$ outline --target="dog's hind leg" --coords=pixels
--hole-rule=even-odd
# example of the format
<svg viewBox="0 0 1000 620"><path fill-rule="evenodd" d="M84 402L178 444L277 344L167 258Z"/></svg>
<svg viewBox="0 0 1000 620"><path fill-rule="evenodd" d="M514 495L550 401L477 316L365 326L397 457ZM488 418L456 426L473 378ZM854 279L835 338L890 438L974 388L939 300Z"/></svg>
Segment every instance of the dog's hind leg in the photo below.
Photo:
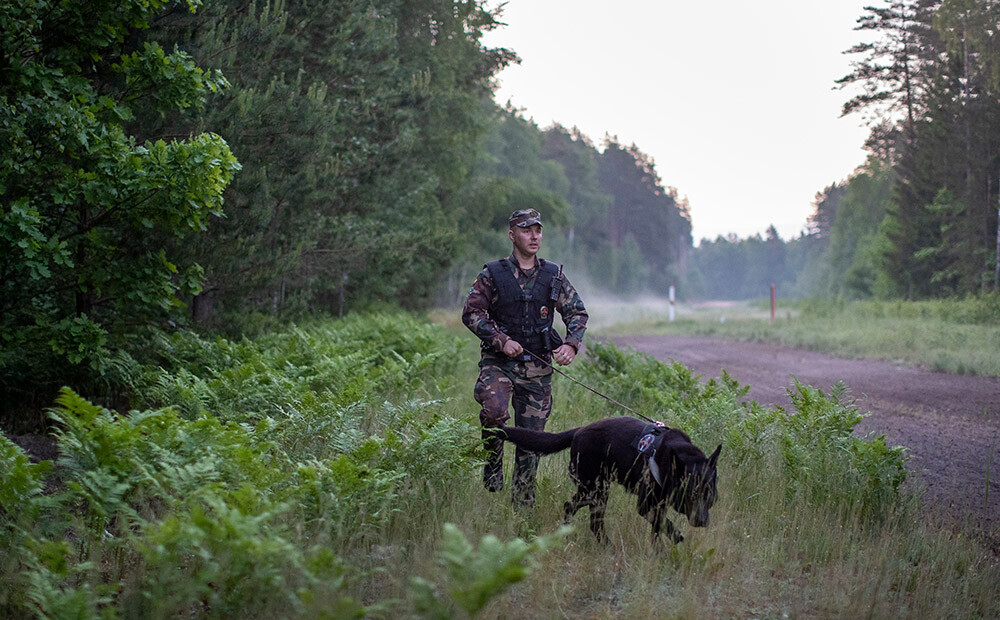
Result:
<svg viewBox="0 0 1000 620"><path fill-rule="evenodd" d="M582 506L590 506L590 529L599 540L603 540L603 532L604 516L610 485L610 480L603 461L596 461L592 458L583 458L580 449L574 444L569 467L571 477L577 485L577 491L573 498L565 504L565 519L568 524L573 516Z"/></svg>
<svg viewBox="0 0 1000 620"><path fill-rule="evenodd" d="M572 499L564 503L564 522L568 524L572 522L573 517L580 508L586 506L590 507L590 528L599 540L603 540L603 528L604 516L609 489L607 484L598 484L594 485L580 485Z"/></svg>
<svg viewBox="0 0 1000 620"><path fill-rule="evenodd" d="M597 491L595 486L578 483L577 490L572 499L564 503L564 523L570 524L574 516L579 509L585 506L592 506Z"/></svg>
<svg viewBox="0 0 1000 620"><path fill-rule="evenodd" d="M608 495L608 485L605 484L598 487L597 491L590 506L590 529L599 541L605 540L604 529L604 521Z"/></svg>
<svg viewBox="0 0 1000 620"><path fill-rule="evenodd" d="M594 480L581 478L579 471L579 455L573 454L570 461L569 468L570 477L577 486L577 490L572 498L564 504L564 524L570 524L577 511L584 506L591 505L594 492Z"/></svg>

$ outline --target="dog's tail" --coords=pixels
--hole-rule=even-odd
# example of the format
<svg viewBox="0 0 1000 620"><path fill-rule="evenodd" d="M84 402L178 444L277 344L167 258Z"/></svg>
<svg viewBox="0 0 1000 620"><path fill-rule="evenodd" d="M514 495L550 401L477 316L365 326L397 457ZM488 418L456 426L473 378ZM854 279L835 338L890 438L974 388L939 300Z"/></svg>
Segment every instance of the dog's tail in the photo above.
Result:
<svg viewBox="0 0 1000 620"><path fill-rule="evenodd" d="M505 427L494 429L495 434L499 437L510 442L523 449L542 454L549 454L558 452L567 448L571 445L572 440L578 429L573 429L558 433L552 433L516 427Z"/></svg>

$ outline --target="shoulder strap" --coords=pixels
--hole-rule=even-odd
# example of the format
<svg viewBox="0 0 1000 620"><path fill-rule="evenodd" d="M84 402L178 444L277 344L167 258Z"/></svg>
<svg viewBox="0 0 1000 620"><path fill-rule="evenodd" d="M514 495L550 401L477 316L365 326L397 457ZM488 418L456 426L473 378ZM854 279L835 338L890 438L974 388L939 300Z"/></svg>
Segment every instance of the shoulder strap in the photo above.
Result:
<svg viewBox="0 0 1000 620"><path fill-rule="evenodd" d="M554 277L561 272L561 267L555 263L539 258L539 264L541 272L551 274L552 277Z"/></svg>
<svg viewBox="0 0 1000 620"><path fill-rule="evenodd" d="M499 259L486 264L485 268L489 270L490 275L496 287L501 300L518 299L523 298L523 292L517 282L512 269L508 261L503 259Z"/></svg>

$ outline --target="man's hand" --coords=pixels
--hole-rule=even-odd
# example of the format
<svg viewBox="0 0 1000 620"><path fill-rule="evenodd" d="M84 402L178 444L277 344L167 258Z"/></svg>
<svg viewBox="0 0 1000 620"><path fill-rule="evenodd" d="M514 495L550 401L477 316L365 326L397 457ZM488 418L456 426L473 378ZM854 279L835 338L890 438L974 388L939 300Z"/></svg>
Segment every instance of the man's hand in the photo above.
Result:
<svg viewBox="0 0 1000 620"><path fill-rule="evenodd" d="M576 349L571 345L567 344L563 344L557 348L552 352L553 358L556 363L563 366L571 364L575 357L576 353Z"/></svg>
<svg viewBox="0 0 1000 620"><path fill-rule="evenodd" d="M515 357L519 356L523 354L523 348L521 344L512 339L508 339L506 343L504 344L502 349L503 353L509 357Z"/></svg>

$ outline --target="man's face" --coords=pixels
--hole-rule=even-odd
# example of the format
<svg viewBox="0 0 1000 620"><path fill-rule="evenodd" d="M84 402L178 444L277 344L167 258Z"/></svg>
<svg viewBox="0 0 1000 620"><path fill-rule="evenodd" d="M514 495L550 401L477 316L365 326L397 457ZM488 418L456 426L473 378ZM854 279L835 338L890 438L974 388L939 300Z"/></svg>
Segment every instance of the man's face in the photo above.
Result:
<svg viewBox="0 0 1000 620"><path fill-rule="evenodd" d="M540 247L540 243L542 238L542 227L537 223L527 227L514 227L510 229L509 236L515 248L522 254L526 256L532 256L536 255Z"/></svg>

